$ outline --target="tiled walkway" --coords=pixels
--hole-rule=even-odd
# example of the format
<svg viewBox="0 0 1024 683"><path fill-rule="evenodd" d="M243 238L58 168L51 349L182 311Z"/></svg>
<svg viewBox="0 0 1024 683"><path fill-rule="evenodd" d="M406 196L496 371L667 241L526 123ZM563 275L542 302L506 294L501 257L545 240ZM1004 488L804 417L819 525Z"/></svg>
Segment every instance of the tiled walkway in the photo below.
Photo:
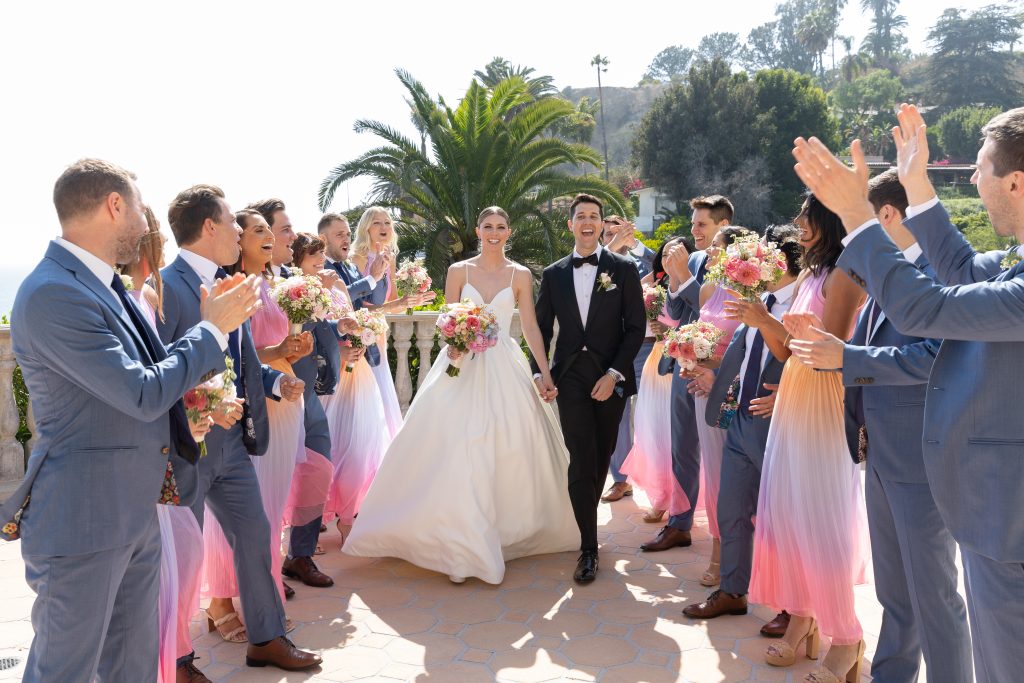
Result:
<svg viewBox="0 0 1024 683"><path fill-rule="evenodd" d="M680 614L683 605L708 593L698 582L712 545L700 516L692 547L651 554L641 553L638 546L659 528L641 521L643 496L601 506L601 569L597 582L581 588L571 581L576 554L539 556L510 562L503 585L494 587L473 579L455 586L447 578L394 559L370 560L342 556L338 533L332 528L323 541L327 554L317 558L319 566L337 581L332 589L314 589L292 582L298 595L287 604L287 613L299 626L291 636L298 645L320 651L325 661L320 671L290 674L274 669L251 669L244 666L244 645L224 643L215 635L204 634L198 619L193 623L198 664L213 681L429 681L441 683L503 681L699 682L798 681L814 664L803 658L792 669L777 669L764 665L762 655L768 642L758 636L758 628L773 614L760 606L744 617L724 617L708 622L692 622ZM32 635L29 617L33 596L25 584L18 543L0 545L0 658L12 656L23 660L16 668L0 672L0 681L19 680ZM857 609L866 630L869 659L874 652L881 614L870 585L857 587Z"/></svg>

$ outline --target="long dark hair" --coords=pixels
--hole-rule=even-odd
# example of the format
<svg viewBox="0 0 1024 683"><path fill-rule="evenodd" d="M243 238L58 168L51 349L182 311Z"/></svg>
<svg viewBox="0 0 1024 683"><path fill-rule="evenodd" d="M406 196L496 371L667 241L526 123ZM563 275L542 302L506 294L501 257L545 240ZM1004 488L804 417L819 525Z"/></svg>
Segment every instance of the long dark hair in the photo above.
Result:
<svg viewBox="0 0 1024 683"><path fill-rule="evenodd" d="M804 266L816 277L823 271L828 271L834 268L843 250L842 240L846 234L841 219L817 199L812 193L808 193L804 204L796 219L806 218L812 231L818 238L817 242L805 251L803 260Z"/></svg>
<svg viewBox="0 0 1024 683"><path fill-rule="evenodd" d="M678 241L682 242L691 255L695 250L695 245L691 237L673 236L663 242L656 252L652 262L652 274L655 285L665 285L668 280L668 275L664 272L663 262L664 254L666 247Z"/></svg>

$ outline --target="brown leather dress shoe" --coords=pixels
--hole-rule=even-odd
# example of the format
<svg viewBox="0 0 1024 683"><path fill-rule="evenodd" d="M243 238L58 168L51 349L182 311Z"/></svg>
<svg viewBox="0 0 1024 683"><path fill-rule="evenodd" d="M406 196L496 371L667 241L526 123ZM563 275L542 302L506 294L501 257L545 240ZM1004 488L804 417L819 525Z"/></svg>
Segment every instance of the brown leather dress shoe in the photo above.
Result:
<svg viewBox="0 0 1024 683"><path fill-rule="evenodd" d="M292 599L294 597L295 593L294 589L287 584L282 581L283 591L285 599L288 600Z"/></svg>
<svg viewBox="0 0 1024 683"><path fill-rule="evenodd" d="M246 665L250 667L260 667L271 665L285 670L296 671L309 669L319 666L322 662L322 658L316 654L298 649L288 638L281 636L261 646L249 644L246 653Z"/></svg>
<svg viewBox="0 0 1024 683"><path fill-rule="evenodd" d="M305 585L313 587L329 587L334 585L333 579L319 570L313 560L309 557L293 557L285 560L282 566L282 574L289 578L301 580Z"/></svg>
<svg viewBox="0 0 1024 683"><path fill-rule="evenodd" d="M207 677L195 666L193 662L189 661L178 666L176 670L176 683L212 683L212 681Z"/></svg>
<svg viewBox="0 0 1024 683"><path fill-rule="evenodd" d="M770 638L779 638L783 637L788 627L790 619L790 615L784 609L772 620L764 625L760 630L762 636Z"/></svg>
<svg viewBox="0 0 1024 683"><path fill-rule="evenodd" d="M746 595L734 596L719 589L711 593L703 602L688 605L683 610L683 614L693 619L710 619L725 615L747 615L748 607Z"/></svg>
<svg viewBox="0 0 1024 683"><path fill-rule="evenodd" d="M612 502L620 500L624 497L633 495L633 487L627 482L614 482L607 490L600 500L603 502Z"/></svg>
<svg viewBox="0 0 1024 683"><path fill-rule="evenodd" d="M664 526L655 539L647 543L641 545L641 550L645 552L662 551L670 549L674 547L687 547L691 545L691 535L689 531L682 531L668 526Z"/></svg>

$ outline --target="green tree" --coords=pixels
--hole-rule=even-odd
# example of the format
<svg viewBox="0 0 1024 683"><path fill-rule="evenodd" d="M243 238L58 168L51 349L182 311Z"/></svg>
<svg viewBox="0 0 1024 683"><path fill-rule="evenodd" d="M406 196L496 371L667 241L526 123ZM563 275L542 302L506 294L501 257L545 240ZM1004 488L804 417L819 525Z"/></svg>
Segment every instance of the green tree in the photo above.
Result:
<svg viewBox="0 0 1024 683"><path fill-rule="evenodd" d="M709 62L719 59L731 64L739 57L742 47L737 33L717 32L708 35L701 39L696 55L696 59Z"/></svg>
<svg viewBox="0 0 1024 683"><path fill-rule="evenodd" d="M961 162L973 163L982 144L981 135L981 129L989 120L1002 110L996 108L962 107L949 112L941 117L936 124L937 136L943 150L950 160Z"/></svg>
<svg viewBox="0 0 1024 683"><path fill-rule="evenodd" d="M906 17L897 13L900 0L860 0L862 12L871 13L871 23L869 31L862 44L861 50L870 54L874 65L892 70L897 66L897 62L906 40L903 30L907 25Z"/></svg>
<svg viewBox="0 0 1024 683"><path fill-rule="evenodd" d="M679 80L685 76L695 56L695 51L677 44L664 49L656 55L648 67L640 84L654 82L667 82Z"/></svg>
<svg viewBox="0 0 1024 683"><path fill-rule="evenodd" d="M828 95L840 122L844 144L848 144L855 138L860 138L867 154L884 155L889 152L892 145L890 129L896 124L895 110L905 95L902 83L887 70L878 69L849 82L843 81Z"/></svg>
<svg viewBox="0 0 1024 683"><path fill-rule="evenodd" d="M930 58L928 74L932 101L937 105L949 108L972 105L986 105L1007 108L1018 105L1020 93L1024 85L1013 72L1014 58L1011 53L1000 48L1011 45L1021 37L1022 20L1009 7L990 5L968 15L961 9L947 8L927 36L935 49Z"/></svg>
<svg viewBox="0 0 1024 683"><path fill-rule="evenodd" d="M516 256L531 267L539 267L563 253L565 226L545 214L548 202L579 192L588 192L601 198L613 212L626 213L628 204L616 188L593 174L572 177L563 165L600 167L601 157L591 147L544 135L551 127L575 114L575 106L560 97L533 97L521 76L514 76L487 87L474 78L456 109L431 96L423 85L402 69L395 71L425 127L430 154L423 154L418 144L387 124L370 120L356 121L355 131L375 134L384 144L333 168L321 184L319 199L320 209L327 210L337 189L350 178L367 177L374 181L367 201L399 210L400 248L405 255L423 250L432 279L442 284L449 264L472 255L477 249L475 218L484 207L498 204L509 212L516 242Z"/></svg>
<svg viewBox="0 0 1024 683"><path fill-rule="evenodd" d="M545 75L534 76L535 69L531 67L515 66L502 57L496 57L485 66L483 71L478 70L474 72L474 77L483 85L492 89L502 81L515 77L521 78L526 85L528 93L535 99L557 95L553 77Z"/></svg>
<svg viewBox="0 0 1024 683"><path fill-rule="evenodd" d="M775 11L776 19L754 28L748 35L746 45L741 56L741 64L750 71L779 68L790 69L802 73L813 73L817 56L808 51L798 37L799 27L804 18L818 7L816 0L787 0L778 4Z"/></svg>

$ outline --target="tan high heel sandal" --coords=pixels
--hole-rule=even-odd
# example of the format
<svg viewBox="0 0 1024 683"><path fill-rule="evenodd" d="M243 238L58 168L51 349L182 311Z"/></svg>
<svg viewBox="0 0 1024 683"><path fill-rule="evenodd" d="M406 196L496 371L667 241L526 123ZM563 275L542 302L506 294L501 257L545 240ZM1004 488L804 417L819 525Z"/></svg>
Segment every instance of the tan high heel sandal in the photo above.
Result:
<svg viewBox="0 0 1024 683"><path fill-rule="evenodd" d="M246 628L242 623L237 612L233 611L216 620L206 611L208 631L211 633L216 631L224 641L235 643L243 643L247 642L247 635ZM233 623L238 625L234 628L230 627Z"/></svg>
<svg viewBox="0 0 1024 683"><path fill-rule="evenodd" d="M845 683L860 683L861 667L866 646L865 641L861 640L858 644L857 655L854 663L846 674L845 678L841 679L834 673L827 668L823 668L806 675L804 679L804 683Z"/></svg>
<svg viewBox="0 0 1024 683"><path fill-rule="evenodd" d="M794 648L787 641L783 640L768 646L765 653L765 660L767 664L778 667L787 667L793 665L796 660L796 650L806 639L806 648L805 653L808 659L817 660L819 655L820 639L816 620L812 619L809 624L808 632L801 637Z"/></svg>
<svg viewBox="0 0 1024 683"><path fill-rule="evenodd" d="M661 522L665 512L665 510L651 509L642 518L644 522L649 523L657 523Z"/></svg>
<svg viewBox="0 0 1024 683"><path fill-rule="evenodd" d="M703 574L700 580L701 585L708 587L714 587L720 583L720 562L714 561L709 563L708 569Z"/></svg>

